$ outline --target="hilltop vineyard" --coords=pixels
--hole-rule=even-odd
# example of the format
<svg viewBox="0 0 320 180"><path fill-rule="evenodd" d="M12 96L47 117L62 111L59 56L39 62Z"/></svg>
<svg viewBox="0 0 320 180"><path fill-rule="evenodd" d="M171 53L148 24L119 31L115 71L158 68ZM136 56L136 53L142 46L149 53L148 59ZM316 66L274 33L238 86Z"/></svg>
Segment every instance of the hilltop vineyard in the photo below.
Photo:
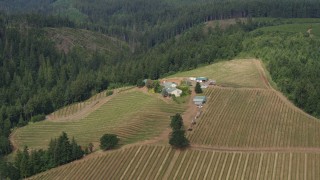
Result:
<svg viewBox="0 0 320 180"><path fill-rule="evenodd" d="M300 110L296 108L289 102L279 94L273 90L255 89L209 88L205 93L208 98L208 101L203 110L203 113L197 121L197 124L192 132L189 132L188 137L191 143L213 146L232 147L257 147L261 148L266 147L320 147L320 121L304 113Z"/></svg>

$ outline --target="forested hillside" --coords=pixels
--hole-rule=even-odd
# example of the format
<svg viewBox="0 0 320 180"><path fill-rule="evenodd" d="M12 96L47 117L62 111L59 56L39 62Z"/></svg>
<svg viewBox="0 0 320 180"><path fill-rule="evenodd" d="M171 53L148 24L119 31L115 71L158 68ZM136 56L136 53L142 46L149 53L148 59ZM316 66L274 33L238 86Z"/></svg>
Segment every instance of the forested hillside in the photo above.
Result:
<svg viewBox="0 0 320 180"><path fill-rule="evenodd" d="M105 73L103 68L112 65L116 62L123 60L129 49L115 53L104 53L96 50L92 53L88 53L88 49L76 47L71 50L66 54L57 49L55 44L44 29L33 26L33 22L26 21L24 26L15 25L16 21L12 23L10 19L2 17L0 26L1 32L0 47L1 51L0 66L0 102L1 106L0 115L0 155L9 153L11 148L7 139L10 133L10 129L17 126L23 126L30 121L38 121L43 119L44 115L49 113L67 104L85 99L109 86L109 82L106 77L109 73Z"/></svg>
<svg viewBox="0 0 320 180"><path fill-rule="evenodd" d="M170 1L166 0L43 0L39 1L9 0L0 1L0 8L7 12L35 12L43 14L53 14L68 18L72 20L82 27L116 36L130 43L131 47L135 50L144 50L166 40L171 38L197 24L216 19L222 19L246 17L280 17L293 18L312 17L310 18L320 17L320 2L315 0L298 1L296 0L283 0L280 2L276 0L267 1L263 0L233 0L229 1L223 0L200 0L192 1L174 0Z"/></svg>

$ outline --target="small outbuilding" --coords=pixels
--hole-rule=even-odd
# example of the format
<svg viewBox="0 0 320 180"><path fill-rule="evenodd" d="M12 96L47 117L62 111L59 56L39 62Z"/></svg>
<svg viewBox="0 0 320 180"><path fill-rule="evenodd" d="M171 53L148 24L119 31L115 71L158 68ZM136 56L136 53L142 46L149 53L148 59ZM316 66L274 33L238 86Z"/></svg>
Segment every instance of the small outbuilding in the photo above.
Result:
<svg viewBox="0 0 320 180"><path fill-rule="evenodd" d="M194 77L189 77L189 80L194 81L196 81L196 78Z"/></svg>
<svg viewBox="0 0 320 180"><path fill-rule="evenodd" d="M205 85L201 85L201 89L205 89L209 87L208 86L204 84Z"/></svg>
<svg viewBox="0 0 320 180"><path fill-rule="evenodd" d="M207 101L206 96L195 96L193 99L194 104L198 106L199 106L203 105L206 101L206 99Z"/></svg>
<svg viewBox="0 0 320 180"><path fill-rule="evenodd" d="M214 80L209 80L209 85L216 85L216 81Z"/></svg>
<svg viewBox="0 0 320 180"><path fill-rule="evenodd" d="M164 82L163 85L165 88L176 88L177 86L177 84L173 82Z"/></svg>
<svg viewBox="0 0 320 180"><path fill-rule="evenodd" d="M206 77L197 77L196 80L196 82L207 82L208 80L208 78Z"/></svg>

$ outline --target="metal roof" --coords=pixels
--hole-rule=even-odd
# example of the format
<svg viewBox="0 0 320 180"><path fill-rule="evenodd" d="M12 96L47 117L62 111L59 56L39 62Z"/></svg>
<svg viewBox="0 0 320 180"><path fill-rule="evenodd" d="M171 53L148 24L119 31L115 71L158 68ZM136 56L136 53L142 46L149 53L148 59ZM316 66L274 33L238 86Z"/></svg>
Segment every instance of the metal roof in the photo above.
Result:
<svg viewBox="0 0 320 180"><path fill-rule="evenodd" d="M167 88L172 87L172 85L176 85L175 86L178 84L171 82L164 82L163 85L164 86Z"/></svg>
<svg viewBox="0 0 320 180"><path fill-rule="evenodd" d="M174 91L179 89L172 87L169 88L166 88L166 90L169 94L170 93Z"/></svg>
<svg viewBox="0 0 320 180"><path fill-rule="evenodd" d="M197 77L196 80L208 80L208 78L206 77Z"/></svg>
<svg viewBox="0 0 320 180"><path fill-rule="evenodd" d="M206 101L206 96L195 96L193 99L193 101Z"/></svg>

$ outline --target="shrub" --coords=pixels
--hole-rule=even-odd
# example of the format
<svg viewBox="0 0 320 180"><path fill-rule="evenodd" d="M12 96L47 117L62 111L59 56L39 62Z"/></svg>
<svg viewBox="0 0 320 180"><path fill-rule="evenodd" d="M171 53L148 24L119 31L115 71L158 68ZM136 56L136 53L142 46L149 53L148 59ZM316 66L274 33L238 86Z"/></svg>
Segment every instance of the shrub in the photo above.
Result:
<svg viewBox="0 0 320 180"><path fill-rule="evenodd" d="M184 148L188 146L189 146L189 141L186 137L185 135L185 131L183 130L177 130L173 131L170 135L169 144L177 148Z"/></svg>
<svg viewBox="0 0 320 180"><path fill-rule="evenodd" d="M195 88L195 92L198 94L202 93L203 91L202 92L201 86L199 82L197 82Z"/></svg>
<svg viewBox="0 0 320 180"><path fill-rule="evenodd" d="M182 85L177 87L177 88L181 90L182 90L181 96L186 96L191 94L191 92L189 88L189 86Z"/></svg>
<svg viewBox="0 0 320 180"><path fill-rule="evenodd" d="M145 82L142 80L141 79L137 80L137 84L136 82L137 87L141 88L145 86Z"/></svg>
<svg viewBox="0 0 320 180"><path fill-rule="evenodd" d="M45 114L38 114L40 115L36 115L31 118L31 121L34 122L38 122L44 120L45 120L46 117Z"/></svg>
<svg viewBox="0 0 320 180"><path fill-rule="evenodd" d="M113 94L113 90L109 90L106 92L106 96L111 96Z"/></svg>
<svg viewBox="0 0 320 180"><path fill-rule="evenodd" d="M113 134L104 134L100 139L100 147L102 150L106 150L114 148L118 143L119 141L119 137L118 139L117 135Z"/></svg>

